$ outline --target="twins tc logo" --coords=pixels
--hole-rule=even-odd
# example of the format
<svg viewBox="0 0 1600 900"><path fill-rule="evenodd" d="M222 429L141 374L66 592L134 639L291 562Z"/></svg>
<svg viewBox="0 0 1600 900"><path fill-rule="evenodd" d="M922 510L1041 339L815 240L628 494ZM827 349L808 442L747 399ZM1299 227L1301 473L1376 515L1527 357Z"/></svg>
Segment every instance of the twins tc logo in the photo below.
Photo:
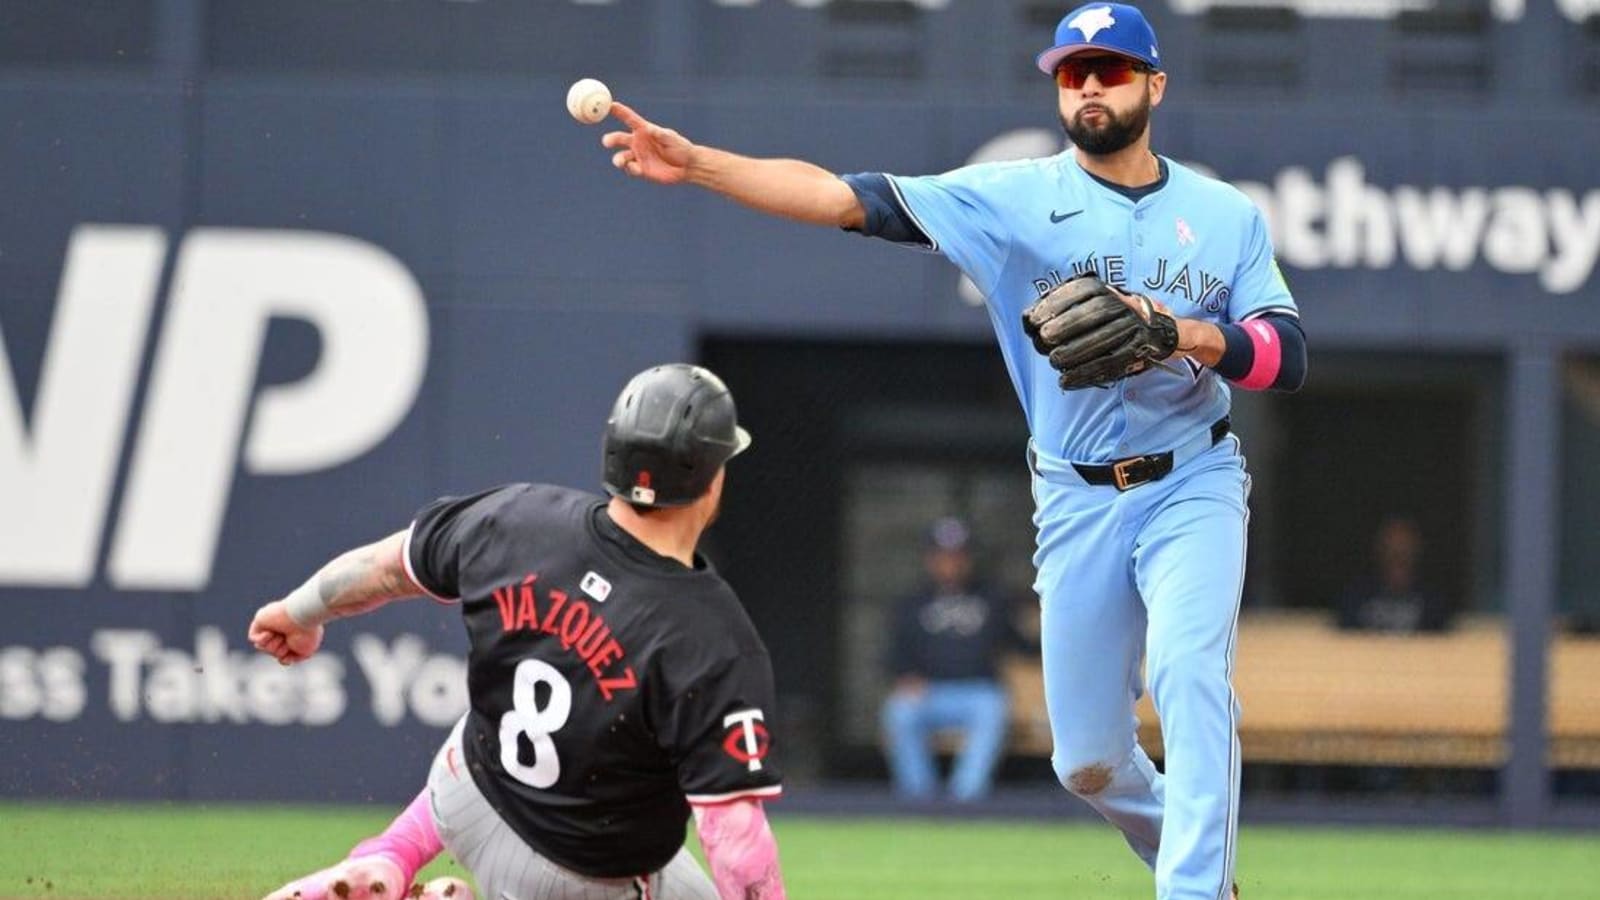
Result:
<svg viewBox="0 0 1600 900"><path fill-rule="evenodd" d="M747 709L728 714L724 718L724 727L730 729L722 744L724 751L737 761L746 764L751 772L762 770L762 762L770 748L770 739L768 731L762 723L764 716L760 709Z"/></svg>

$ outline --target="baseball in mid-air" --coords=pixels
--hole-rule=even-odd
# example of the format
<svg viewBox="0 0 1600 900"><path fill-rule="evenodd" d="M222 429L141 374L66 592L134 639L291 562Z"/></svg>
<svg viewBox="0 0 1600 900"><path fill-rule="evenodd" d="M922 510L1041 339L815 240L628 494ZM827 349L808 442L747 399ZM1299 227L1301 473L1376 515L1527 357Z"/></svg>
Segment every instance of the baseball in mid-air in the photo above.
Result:
<svg viewBox="0 0 1600 900"><path fill-rule="evenodd" d="M603 82L593 78L582 78L572 84L567 95L567 109L574 119L585 124L594 124L603 120L608 114L613 100L611 92Z"/></svg>

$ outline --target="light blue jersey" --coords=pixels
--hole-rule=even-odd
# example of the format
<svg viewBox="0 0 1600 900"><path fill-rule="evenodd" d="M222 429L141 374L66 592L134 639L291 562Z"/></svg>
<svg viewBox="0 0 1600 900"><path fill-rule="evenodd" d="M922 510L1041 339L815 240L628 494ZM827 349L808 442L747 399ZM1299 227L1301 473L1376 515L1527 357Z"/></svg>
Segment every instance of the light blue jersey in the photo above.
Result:
<svg viewBox="0 0 1600 900"><path fill-rule="evenodd" d="M1175 316L1233 323L1270 312L1295 315L1295 304L1276 265L1263 216L1238 189L1165 159L1166 183L1136 202L1083 171L1070 150L1048 158L974 165L936 176L890 178L901 204L932 244L973 280L984 296L1011 377L1021 400L1042 463L1095 462L1170 449L1204 431L1229 411L1228 385L1210 369L1191 363L1178 364L1181 375L1157 367L1104 389L1063 392L1047 359L1036 352L1020 325L1021 312L1050 289L1076 274L1093 269L1107 282L1167 303Z"/></svg>
<svg viewBox="0 0 1600 900"><path fill-rule="evenodd" d="M1186 360L1094 389L1063 391L1047 358L1037 352L1021 325L1022 310L1072 276L1092 270L1109 283L1162 301L1175 316L1227 325L1270 314L1298 317L1293 300L1277 268L1263 218L1240 191L1165 159L1162 179L1148 188L1119 190L1087 174L1071 150L1050 158L977 165L930 177L888 177L884 187L907 222L888 212L875 182L850 177L869 214L867 231L901 242L919 240L951 259L981 290L1033 437L1032 467L1044 685L1054 744L1052 764L1062 783L1121 829L1129 844L1153 870L1159 900L1226 900L1233 877L1239 786L1238 706L1231 684L1237 617L1245 566L1249 481L1237 436L1227 435L1230 388L1215 370ZM1167 767L1160 774L1137 742L1132 707L1145 688L1145 673L1161 720ZM1084 473L1149 453L1170 464L1170 475L1123 490ZM1257 322L1266 338L1287 333Z"/></svg>

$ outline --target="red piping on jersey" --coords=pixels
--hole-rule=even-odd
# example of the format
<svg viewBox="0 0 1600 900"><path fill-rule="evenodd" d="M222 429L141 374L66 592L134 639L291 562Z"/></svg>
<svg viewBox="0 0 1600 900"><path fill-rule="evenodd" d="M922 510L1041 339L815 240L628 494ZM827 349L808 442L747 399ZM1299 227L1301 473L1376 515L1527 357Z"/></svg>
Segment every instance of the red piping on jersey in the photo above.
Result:
<svg viewBox="0 0 1600 900"><path fill-rule="evenodd" d="M409 558L409 549L413 533L409 527L406 532L406 536L400 547L398 555L401 568L407 579L421 594L442 605L455 605L460 602L459 598L449 598L440 596L421 584L413 572Z"/></svg>
<svg viewBox="0 0 1600 900"><path fill-rule="evenodd" d="M422 586L413 575L409 564L408 555L410 536L408 531L406 540L402 541L397 553L397 561L408 582L419 591L431 597L431 592Z"/></svg>

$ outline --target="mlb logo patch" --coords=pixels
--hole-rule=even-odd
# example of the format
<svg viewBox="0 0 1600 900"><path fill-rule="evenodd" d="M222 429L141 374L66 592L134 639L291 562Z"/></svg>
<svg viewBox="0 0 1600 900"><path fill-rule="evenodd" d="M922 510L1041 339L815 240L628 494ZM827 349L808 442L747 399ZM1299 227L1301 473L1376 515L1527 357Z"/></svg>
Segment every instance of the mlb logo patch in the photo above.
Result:
<svg viewBox="0 0 1600 900"><path fill-rule="evenodd" d="M657 494L652 488L652 476L648 470L642 470L637 475L635 484L630 490L629 495L632 502L648 505L653 505Z"/></svg>
<svg viewBox="0 0 1600 900"><path fill-rule="evenodd" d="M612 583L592 570L585 574L580 583L581 591L598 602L604 602L608 597L612 589Z"/></svg>

